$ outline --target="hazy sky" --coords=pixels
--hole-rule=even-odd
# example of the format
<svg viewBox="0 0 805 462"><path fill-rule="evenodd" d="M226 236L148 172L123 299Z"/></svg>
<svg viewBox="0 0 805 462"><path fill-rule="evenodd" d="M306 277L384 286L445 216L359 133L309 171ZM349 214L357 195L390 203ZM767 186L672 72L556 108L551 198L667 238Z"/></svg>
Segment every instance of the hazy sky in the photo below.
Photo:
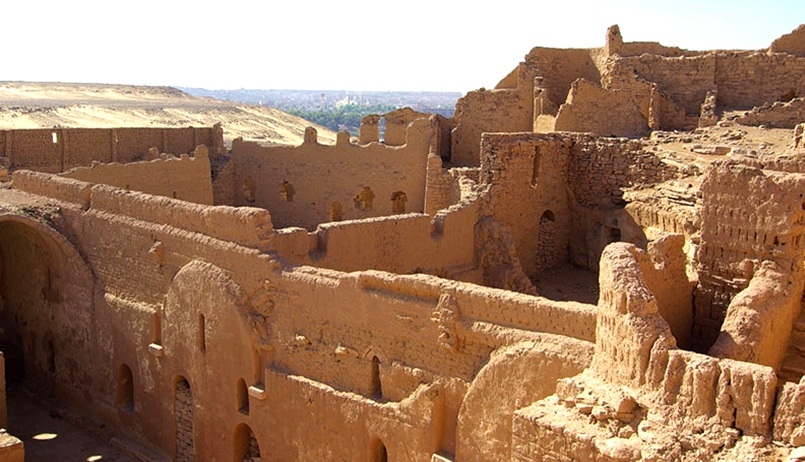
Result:
<svg viewBox="0 0 805 462"><path fill-rule="evenodd" d="M690 49L761 49L805 21L805 0L676 0L672 2L639 0L511 1L382 0L371 2L349 0L179 1L175 0L99 1L77 0L65 1L9 0L3 5L0 32L3 53L0 80L54 81L189 86L217 89L258 88L469 91L481 87L491 88L515 66L533 46L572 48L602 47L607 26L618 23L625 41L654 41Z"/></svg>

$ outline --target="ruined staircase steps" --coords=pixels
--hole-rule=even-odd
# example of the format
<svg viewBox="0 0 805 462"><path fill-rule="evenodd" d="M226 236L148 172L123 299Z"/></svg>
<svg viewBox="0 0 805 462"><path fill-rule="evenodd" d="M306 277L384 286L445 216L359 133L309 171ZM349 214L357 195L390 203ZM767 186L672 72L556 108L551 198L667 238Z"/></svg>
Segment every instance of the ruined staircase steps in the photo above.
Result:
<svg viewBox="0 0 805 462"><path fill-rule="evenodd" d="M794 382L798 382L805 373L805 313L802 313L794 323L787 352L779 371L778 376L782 379Z"/></svg>

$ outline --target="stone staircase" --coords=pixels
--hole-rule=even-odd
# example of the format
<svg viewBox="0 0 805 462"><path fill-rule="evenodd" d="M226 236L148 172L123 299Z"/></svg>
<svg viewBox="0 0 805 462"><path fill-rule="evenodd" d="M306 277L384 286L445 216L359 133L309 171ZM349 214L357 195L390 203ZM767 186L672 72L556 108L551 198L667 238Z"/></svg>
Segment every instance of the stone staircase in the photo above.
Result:
<svg viewBox="0 0 805 462"><path fill-rule="evenodd" d="M805 309L795 321L793 327L787 353L780 368L778 375L781 379L787 380L797 383L805 373Z"/></svg>

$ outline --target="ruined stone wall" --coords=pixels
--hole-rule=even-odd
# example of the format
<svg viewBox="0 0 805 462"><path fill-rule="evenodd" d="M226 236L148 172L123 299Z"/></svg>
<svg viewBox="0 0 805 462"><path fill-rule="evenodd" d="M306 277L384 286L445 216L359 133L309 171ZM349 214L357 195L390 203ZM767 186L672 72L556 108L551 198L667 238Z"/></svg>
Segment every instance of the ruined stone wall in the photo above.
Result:
<svg viewBox="0 0 805 462"><path fill-rule="evenodd" d="M279 252L290 262L347 271L375 269L399 273L421 272L455 277L456 272L460 273L472 267L475 256L472 244L475 238L475 226L478 216L478 204L463 204L446 210L444 214L434 219L426 215L417 214L369 219L358 222L330 223L320 225L316 231L310 232L300 228L289 228L278 231L275 237L275 243Z"/></svg>
<svg viewBox="0 0 805 462"><path fill-rule="evenodd" d="M769 49L769 53L786 53L799 56L805 56L805 26L801 25L790 33L784 35L773 41Z"/></svg>
<svg viewBox="0 0 805 462"><path fill-rule="evenodd" d="M481 177L483 183L492 185L489 194L491 216L511 230L522 268L531 279L538 277L538 268L544 270L567 261L568 236L571 223L571 215L565 186L571 140L560 135L519 133L521 134L485 134L482 140ZM546 232L550 233L550 245L545 245Z"/></svg>
<svg viewBox="0 0 805 462"><path fill-rule="evenodd" d="M805 98L800 97L784 103L779 101L772 104L768 103L754 108L735 120L738 124L756 126L765 125L769 127L780 128L794 128L805 120Z"/></svg>
<svg viewBox="0 0 805 462"><path fill-rule="evenodd" d="M408 142L405 146L393 147L375 143L363 146L351 144L343 138L334 146L319 145L314 139L296 147L268 147L238 140L234 141L232 159L234 165L235 205L261 207L270 210L277 228L296 226L313 229L320 223L343 220L360 219L403 213L424 211L427 159L434 136L434 128L427 119L420 119L409 128ZM402 210L396 209L393 198L394 192L403 192L405 197Z"/></svg>
<svg viewBox="0 0 805 462"><path fill-rule="evenodd" d="M637 105L631 93L623 90L607 90L602 88L596 83L580 79L573 83L569 91L567 102L560 107L555 123L554 130L559 131L591 132L601 136L616 136L639 137L647 134L649 129L648 122Z"/></svg>
<svg viewBox="0 0 805 462"><path fill-rule="evenodd" d="M632 56L639 56L645 54L649 54L667 57L671 57L694 56L704 54L705 52L686 50L676 47L662 45L658 42L624 42L618 54L625 57Z"/></svg>
<svg viewBox="0 0 805 462"><path fill-rule="evenodd" d="M406 107L388 113L383 116L386 124L385 126L384 143L389 146L402 146L406 144L408 128L410 123L419 118L429 118L429 114L418 112Z"/></svg>
<svg viewBox="0 0 805 462"><path fill-rule="evenodd" d="M482 90L468 93L457 102L454 117L456 125L451 134L451 163L455 165L475 167L479 166L481 134L485 132L515 132L530 131L533 124L533 101L525 96L530 93L524 89Z"/></svg>
<svg viewBox="0 0 805 462"><path fill-rule="evenodd" d="M574 264L596 270L601 253L607 244L617 241L625 241L644 247L646 240L644 223L639 223L626 211L622 210L624 191L631 188L638 189L651 186L673 178L687 174L674 165L664 163L656 154L646 148L637 140L593 138L585 136L575 136L570 153L567 180L569 191L573 198L574 226L570 239L570 259Z"/></svg>
<svg viewBox="0 0 805 462"><path fill-rule="evenodd" d="M708 91L712 90L716 84L716 55L710 54L690 57L668 58L656 55L643 54L639 56L615 58L610 64L607 75L603 78L604 87L616 89L609 82L621 82L629 80L635 75L649 82L656 83L660 91L668 95L674 102L682 107L689 116L698 116Z"/></svg>
<svg viewBox="0 0 805 462"><path fill-rule="evenodd" d="M642 187L653 185L686 174L676 166L665 163L659 156L644 147L641 141L612 138L594 138L586 136L577 136L572 146L568 170L568 184L577 203L586 207L621 203L624 188Z"/></svg>
<svg viewBox="0 0 805 462"><path fill-rule="evenodd" d="M706 350L715 340L730 303L739 292L747 287L757 266L764 260L774 261L783 269L791 271L802 266L804 222L802 200L799 193L805 185L805 175L772 172L735 164L722 163L716 165L707 175L701 186L702 198L700 210L702 243L697 253L697 270L699 274L699 285L695 296L696 314L693 336L701 340L698 349Z"/></svg>
<svg viewBox="0 0 805 462"><path fill-rule="evenodd" d="M4 130L0 131L0 155L9 159L10 169L28 169L52 173L59 173L78 166L88 166L94 161L106 163L114 162L127 163L144 159L149 148L156 147L159 151L179 154L192 152L198 144L208 146L213 154L219 153L223 148L222 132L214 127L210 128L124 128L102 129L38 129Z"/></svg>
<svg viewBox="0 0 805 462"><path fill-rule="evenodd" d="M458 202L460 198L460 186L458 178L448 170L444 168L442 159L434 154L430 154L428 158L427 177L426 182L425 213L432 215L438 211Z"/></svg>
<svg viewBox="0 0 805 462"><path fill-rule="evenodd" d="M805 71L805 57L779 53L770 54L762 52L718 52L716 59L716 83L718 87L717 103L720 108L750 109L768 102L782 101L797 97L805 96L805 83L801 77Z"/></svg>
<svg viewBox="0 0 805 462"><path fill-rule="evenodd" d="M213 197L213 205L226 205L235 206L236 194L242 194L242 190L237 190L235 183L235 165L230 156L223 156L219 158L211 160L211 174Z"/></svg>
<svg viewBox="0 0 805 462"><path fill-rule="evenodd" d="M580 78L599 84L601 76L596 63L598 56L602 51L598 49L557 49L537 47L531 50L525 57L526 63L536 69L535 75L540 82L539 86L544 89L544 94L557 109L566 100L573 82Z"/></svg>
<svg viewBox="0 0 805 462"><path fill-rule="evenodd" d="M62 174L64 177L92 183L104 184L130 190L187 201L200 204L213 205L213 192L210 177L210 162L206 151L203 155L175 157L165 157L145 162L136 162L125 164L114 163L110 164L94 164L90 167L78 167Z"/></svg>

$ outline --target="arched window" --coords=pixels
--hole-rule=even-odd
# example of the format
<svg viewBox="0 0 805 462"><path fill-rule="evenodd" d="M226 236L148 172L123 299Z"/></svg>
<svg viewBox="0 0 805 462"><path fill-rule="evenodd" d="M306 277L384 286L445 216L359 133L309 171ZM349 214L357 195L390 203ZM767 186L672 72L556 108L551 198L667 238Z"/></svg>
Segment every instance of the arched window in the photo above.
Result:
<svg viewBox="0 0 805 462"><path fill-rule="evenodd" d="M119 368L117 382L117 391L116 404L123 412L130 413L134 411L134 402L133 397L134 393L133 376L131 369L126 364L122 364Z"/></svg>
<svg viewBox="0 0 805 462"><path fill-rule="evenodd" d="M190 385L186 379L180 378L175 387L174 416L176 432L176 462L190 462L195 461L193 419L193 399Z"/></svg>
<svg viewBox="0 0 805 462"><path fill-rule="evenodd" d="M249 414L249 400L248 389L245 381L243 378L239 378L237 385L237 408L240 413L247 415Z"/></svg>
<svg viewBox="0 0 805 462"><path fill-rule="evenodd" d="M388 456L386 447L382 441L378 438L374 438L372 441L371 447L370 462L388 462Z"/></svg>
<svg viewBox="0 0 805 462"><path fill-rule="evenodd" d="M383 395L382 390L382 385L380 375L380 361L377 356L373 356L371 363L371 375L370 392L370 396L376 399L381 399Z"/></svg>
<svg viewBox="0 0 805 462"><path fill-rule="evenodd" d="M259 444L252 430L248 425L241 423L236 426L235 428L233 440L234 446L234 461L239 462L249 462L256 461L261 459L261 454Z"/></svg>

